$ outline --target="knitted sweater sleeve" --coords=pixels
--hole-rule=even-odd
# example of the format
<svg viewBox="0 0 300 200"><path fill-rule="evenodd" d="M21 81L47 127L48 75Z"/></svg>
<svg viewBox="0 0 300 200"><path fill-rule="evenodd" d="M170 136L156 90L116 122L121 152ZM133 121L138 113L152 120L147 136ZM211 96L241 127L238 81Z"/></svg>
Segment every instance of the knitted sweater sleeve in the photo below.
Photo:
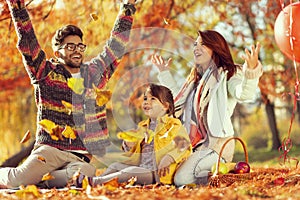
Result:
<svg viewBox="0 0 300 200"><path fill-rule="evenodd" d="M42 51L35 34L33 28L29 15L25 7L24 0L6 0L9 8L18 38L17 47L22 55L24 64L27 71L32 81L38 80L45 74L46 58L44 51Z"/></svg>
<svg viewBox="0 0 300 200"><path fill-rule="evenodd" d="M134 13L135 9L133 5L124 4L126 5L122 5L119 13L112 29L110 37L107 41L104 47L102 52L100 52L98 56L94 58L89 62L85 63L89 66L89 73L90 81L88 84L90 88L93 83L100 88L104 88L108 80L116 69L119 63L121 58L123 57L126 52L126 46L129 41L130 31L132 27L133 19L131 15Z"/></svg>

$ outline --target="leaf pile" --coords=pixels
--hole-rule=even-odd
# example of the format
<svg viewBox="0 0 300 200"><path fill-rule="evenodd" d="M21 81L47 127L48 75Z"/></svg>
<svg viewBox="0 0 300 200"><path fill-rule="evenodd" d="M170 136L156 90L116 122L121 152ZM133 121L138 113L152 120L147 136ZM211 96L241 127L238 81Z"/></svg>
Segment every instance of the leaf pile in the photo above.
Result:
<svg viewBox="0 0 300 200"><path fill-rule="evenodd" d="M133 199L137 200L152 199L200 199L204 200L217 199L300 199L300 169L276 168L255 168L252 170L258 174L251 180L238 181L226 187L217 187L193 185L177 188L174 186L149 185L145 186L134 186L131 182L122 184L118 184L116 180L114 180L104 185L93 187L88 186L86 189L75 189L71 187L67 187L62 189L53 189L47 190L39 189L38 193L34 188L30 187L24 188L15 192L9 192L4 190L0 194L0 199L53 199L57 200L82 199L100 199L104 200L109 199L113 199L128 200Z"/></svg>

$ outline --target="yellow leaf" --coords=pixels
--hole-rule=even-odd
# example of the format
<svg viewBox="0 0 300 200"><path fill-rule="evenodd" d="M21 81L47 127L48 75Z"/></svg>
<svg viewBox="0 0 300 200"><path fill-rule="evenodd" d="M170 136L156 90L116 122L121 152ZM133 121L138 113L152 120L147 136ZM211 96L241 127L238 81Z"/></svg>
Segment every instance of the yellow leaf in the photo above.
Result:
<svg viewBox="0 0 300 200"><path fill-rule="evenodd" d="M39 122L39 123L51 137L52 139L57 141L59 140L63 140L60 130L59 126L57 125L53 122L50 120L44 119Z"/></svg>
<svg viewBox="0 0 300 200"><path fill-rule="evenodd" d="M23 137L20 142L22 144L26 142L31 138L31 134L29 130L28 130Z"/></svg>
<svg viewBox="0 0 300 200"><path fill-rule="evenodd" d="M97 94L96 101L98 106L102 106L106 104L110 99L112 94L110 91L103 91L98 93Z"/></svg>
<svg viewBox="0 0 300 200"><path fill-rule="evenodd" d="M105 183L104 184L105 188L110 191L114 191L115 190L119 187L118 178L113 178L113 179Z"/></svg>
<svg viewBox="0 0 300 200"><path fill-rule="evenodd" d="M117 135L118 138L128 142L136 142L144 138L144 134L136 130L128 130L130 131L119 132Z"/></svg>
<svg viewBox="0 0 300 200"><path fill-rule="evenodd" d="M63 131L62 134L64 137L69 138L73 140L76 139L76 135L74 131L71 127L67 125Z"/></svg>
<svg viewBox="0 0 300 200"><path fill-rule="evenodd" d="M23 189L16 191L16 193L15 194L22 199L28 199L30 198L25 196L32 194L36 197L39 197L40 196L40 192L39 192L37 187L34 185L30 185L26 186L26 188L22 187L21 188Z"/></svg>
<svg viewBox="0 0 300 200"><path fill-rule="evenodd" d="M68 192L74 195L77 195L81 193L77 190L73 189L69 189Z"/></svg>
<svg viewBox="0 0 300 200"><path fill-rule="evenodd" d="M137 180L137 177L133 177L129 179L125 187L125 188L129 188L133 186Z"/></svg>
<svg viewBox="0 0 300 200"><path fill-rule="evenodd" d="M45 129L45 131L49 133L49 134L52 133L53 133L53 129L55 129L57 125L53 122L50 120L44 119L40 121L39 124L40 125Z"/></svg>
<svg viewBox="0 0 300 200"><path fill-rule="evenodd" d="M98 19L98 18L97 14L93 13L91 13L90 16L92 19L92 20L97 21Z"/></svg>
<svg viewBox="0 0 300 200"><path fill-rule="evenodd" d="M63 100L61 101L63 105L64 105L67 110L69 115L72 113L73 105L70 103Z"/></svg>
<svg viewBox="0 0 300 200"><path fill-rule="evenodd" d="M94 85L93 86L93 87L96 93L96 102L98 106L102 106L106 104L110 99L112 95L111 91L107 90L102 90L98 88Z"/></svg>
<svg viewBox="0 0 300 200"><path fill-rule="evenodd" d="M56 178L49 173L48 173L46 174L42 177L42 181L51 180L52 180Z"/></svg>
<svg viewBox="0 0 300 200"><path fill-rule="evenodd" d="M82 78L75 78L71 77L73 78L69 78L67 84L76 94L82 94L84 90L84 79Z"/></svg>
<svg viewBox="0 0 300 200"><path fill-rule="evenodd" d="M87 188L89 185L88 177L86 175L82 182L82 187L83 189L87 189Z"/></svg>
<svg viewBox="0 0 300 200"><path fill-rule="evenodd" d="M34 185L28 185L25 189L29 192L33 193L34 195L34 196L38 197L40 194L37 187Z"/></svg>

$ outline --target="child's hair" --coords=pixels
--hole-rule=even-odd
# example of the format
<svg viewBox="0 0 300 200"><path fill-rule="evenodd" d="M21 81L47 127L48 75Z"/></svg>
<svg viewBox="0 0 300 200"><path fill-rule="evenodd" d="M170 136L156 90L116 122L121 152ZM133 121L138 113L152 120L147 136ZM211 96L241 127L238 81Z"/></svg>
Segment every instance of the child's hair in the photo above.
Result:
<svg viewBox="0 0 300 200"><path fill-rule="evenodd" d="M173 97L172 92L166 87L161 85L151 84L148 87L149 90L151 95L157 98L161 103L165 105L167 102L169 106L168 107L167 113L170 117L171 116L175 117L175 109Z"/></svg>

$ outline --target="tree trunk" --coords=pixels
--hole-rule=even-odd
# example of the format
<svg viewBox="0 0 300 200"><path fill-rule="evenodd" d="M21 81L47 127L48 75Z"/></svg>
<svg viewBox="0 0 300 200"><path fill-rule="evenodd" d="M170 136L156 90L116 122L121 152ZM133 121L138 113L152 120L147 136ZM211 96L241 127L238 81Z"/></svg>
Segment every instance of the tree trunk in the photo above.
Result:
<svg viewBox="0 0 300 200"><path fill-rule="evenodd" d="M271 129L272 135L272 149L275 150L279 150L277 149L281 146L281 142L279 138L279 132L277 127L276 118L274 110L274 104L267 100L265 106L267 117L270 129Z"/></svg>
<svg viewBox="0 0 300 200"><path fill-rule="evenodd" d="M25 158L29 156L34 146L35 141L33 141L28 147L24 148L17 153L6 160L0 167L17 167Z"/></svg>
<svg viewBox="0 0 300 200"><path fill-rule="evenodd" d="M297 108L298 120L299 125L300 123L300 102L298 99L297 104Z"/></svg>

